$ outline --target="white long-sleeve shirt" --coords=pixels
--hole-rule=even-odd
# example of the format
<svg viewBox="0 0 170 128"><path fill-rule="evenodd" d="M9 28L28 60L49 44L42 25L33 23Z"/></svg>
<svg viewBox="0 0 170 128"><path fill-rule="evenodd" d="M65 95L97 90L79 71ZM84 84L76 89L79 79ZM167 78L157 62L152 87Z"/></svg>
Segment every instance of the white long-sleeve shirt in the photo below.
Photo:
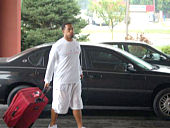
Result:
<svg viewBox="0 0 170 128"><path fill-rule="evenodd" d="M82 74L82 70L80 64L79 56L81 51L79 43L75 40L69 42L63 38L62 38L56 42L52 47L49 56L49 58L47 67L44 81L46 82L44 83L50 83L53 76L53 85L56 83L65 84L72 83L76 83L80 81L80 74Z"/></svg>

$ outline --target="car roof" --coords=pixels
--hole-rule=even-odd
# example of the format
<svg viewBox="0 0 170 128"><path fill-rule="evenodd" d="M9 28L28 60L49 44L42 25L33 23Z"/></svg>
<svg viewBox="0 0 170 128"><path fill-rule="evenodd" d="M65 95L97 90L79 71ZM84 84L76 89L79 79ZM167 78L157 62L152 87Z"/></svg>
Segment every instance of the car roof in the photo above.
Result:
<svg viewBox="0 0 170 128"><path fill-rule="evenodd" d="M135 44L133 43L140 44L138 43L143 44L149 45L143 42L135 41L108 41L110 42L106 41L108 42L96 42L98 43L94 42L80 42L79 41L80 45L87 46L97 46L104 47L113 48L106 44L109 43L117 43L115 44L120 43L128 43L128 44L132 43ZM26 50L24 51L28 51L27 50L30 51L34 50L35 49L43 48L44 47L51 46L56 42L49 42L51 43L46 43L38 45L34 47L30 48Z"/></svg>
<svg viewBox="0 0 170 128"><path fill-rule="evenodd" d="M94 46L98 47L105 48L112 50L121 54L125 56L128 56L128 54L132 56L134 55L129 54L129 53L118 48L115 48L110 45L104 44L98 44L90 42L80 42L80 45L83 46ZM17 55L12 58L11 58L10 62L11 61L21 56L25 55L25 54L35 50L38 49L50 46L53 46L51 45L55 43L53 41L52 43L48 43L39 45L32 48L28 49L22 52L24 52L22 55L22 53L18 55Z"/></svg>
<svg viewBox="0 0 170 128"><path fill-rule="evenodd" d="M123 40L125 41L108 41L104 42L106 41L100 42L98 43L102 44L106 44L113 43L117 44L120 43L121 45L121 43L134 44L138 44L149 45L150 47L150 45L144 42L132 40L126 40L128 41Z"/></svg>
<svg viewBox="0 0 170 128"><path fill-rule="evenodd" d="M119 52L123 51L123 52L127 52L122 50L121 49L117 48L115 48L110 45L99 43L85 42L80 42L80 45L83 46L93 46L105 48L113 50Z"/></svg>
<svg viewBox="0 0 170 128"><path fill-rule="evenodd" d="M106 44L109 43L134 43L139 44L139 43L143 44L147 44L146 43L134 41L114 41L110 42L101 42L97 43L91 42L79 42L81 46L94 46L106 48L111 49L115 51L121 52L119 51L122 49L115 48L110 45ZM8 61L12 61L12 60L24 55L28 53L37 49L40 49L44 47L52 46L55 42L49 42L51 43L46 43L39 45L36 46L25 50L24 51L9 58L8 57Z"/></svg>
<svg viewBox="0 0 170 128"><path fill-rule="evenodd" d="M14 59L15 57L15 59L28 53L37 49L40 49L46 47L51 46L56 42L49 42L51 43L46 43L35 46L31 48L29 48L11 57L7 58L8 61L10 61ZM97 44L86 42L80 42L80 45L93 46L97 46L104 47L113 48L109 46L110 45L102 44Z"/></svg>
<svg viewBox="0 0 170 128"><path fill-rule="evenodd" d="M100 43L102 44L99 43L87 42L80 42L78 43L82 46L94 46L103 47L111 49L116 49L110 46L111 45L104 44ZM30 50L39 49L45 47L51 46L56 42L50 42L52 43L47 43L35 46L36 47L30 48Z"/></svg>

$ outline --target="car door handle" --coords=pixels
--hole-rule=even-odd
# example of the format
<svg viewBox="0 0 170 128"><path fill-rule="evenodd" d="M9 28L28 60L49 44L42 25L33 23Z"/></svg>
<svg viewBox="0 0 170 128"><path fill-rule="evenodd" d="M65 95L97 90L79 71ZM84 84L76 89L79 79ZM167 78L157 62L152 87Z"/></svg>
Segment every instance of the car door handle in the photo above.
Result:
<svg viewBox="0 0 170 128"><path fill-rule="evenodd" d="M94 75L88 75L88 78L93 79L94 77Z"/></svg>
<svg viewBox="0 0 170 128"><path fill-rule="evenodd" d="M88 78L93 79L99 79L103 77L102 74L96 74L94 75L88 75Z"/></svg>

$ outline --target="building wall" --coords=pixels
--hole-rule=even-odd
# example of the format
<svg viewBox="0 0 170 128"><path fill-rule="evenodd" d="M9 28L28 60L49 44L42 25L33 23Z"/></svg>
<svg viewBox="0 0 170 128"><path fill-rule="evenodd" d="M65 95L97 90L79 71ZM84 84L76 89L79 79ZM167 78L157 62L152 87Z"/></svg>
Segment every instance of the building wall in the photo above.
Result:
<svg viewBox="0 0 170 128"><path fill-rule="evenodd" d="M19 0L0 0L0 57L9 57L14 55L20 52L21 50L21 1Z"/></svg>

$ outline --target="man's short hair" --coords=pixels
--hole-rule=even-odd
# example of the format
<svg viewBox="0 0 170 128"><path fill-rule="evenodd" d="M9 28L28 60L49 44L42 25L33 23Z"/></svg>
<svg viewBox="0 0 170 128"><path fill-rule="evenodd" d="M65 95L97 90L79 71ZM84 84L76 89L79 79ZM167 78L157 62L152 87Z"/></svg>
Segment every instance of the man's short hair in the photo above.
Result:
<svg viewBox="0 0 170 128"><path fill-rule="evenodd" d="M67 23L63 23L62 26L62 30L64 30L65 26L65 25L72 24L71 22L65 22Z"/></svg>

